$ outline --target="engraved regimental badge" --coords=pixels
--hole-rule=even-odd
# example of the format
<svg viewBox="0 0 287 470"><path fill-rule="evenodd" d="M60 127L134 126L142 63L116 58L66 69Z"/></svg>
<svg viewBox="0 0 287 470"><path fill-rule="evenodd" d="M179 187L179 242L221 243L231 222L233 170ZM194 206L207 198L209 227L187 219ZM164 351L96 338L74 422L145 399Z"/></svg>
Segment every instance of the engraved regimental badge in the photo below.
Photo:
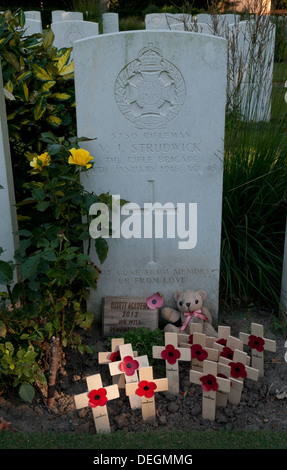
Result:
<svg viewBox="0 0 287 470"><path fill-rule="evenodd" d="M138 58L127 64L120 72L117 77L115 84L115 98L118 106L122 114L138 128L164 128L180 111L185 99L185 83L181 73L176 66L169 61L163 58L163 52L149 43L148 46L139 51Z"/></svg>

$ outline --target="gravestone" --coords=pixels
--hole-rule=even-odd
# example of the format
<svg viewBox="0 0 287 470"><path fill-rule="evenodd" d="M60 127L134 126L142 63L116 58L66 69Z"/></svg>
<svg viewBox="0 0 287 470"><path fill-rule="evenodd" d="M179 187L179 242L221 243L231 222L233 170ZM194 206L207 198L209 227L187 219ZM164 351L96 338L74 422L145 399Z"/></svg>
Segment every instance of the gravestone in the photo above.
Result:
<svg viewBox="0 0 287 470"><path fill-rule="evenodd" d="M23 12L25 13L25 18L27 19L31 19L41 21L41 12L39 11L27 11Z"/></svg>
<svg viewBox="0 0 287 470"><path fill-rule="evenodd" d="M63 10L54 10L56 11L52 11L51 14L52 22L57 22L62 20L62 14L66 12Z"/></svg>
<svg viewBox="0 0 287 470"><path fill-rule="evenodd" d="M23 29L25 30L24 36L30 36L34 34L42 34L42 24L41 20L37 20L29 18L26 18L25 24Z"/></svg>
<svg viewBox="0 0 287 470"><path fill-rule="evenodd" d="M102 17L103 25L103 34L114 33L119 31L119 17L118 13L103 13Z"/></svg>
<svg viewBox="0 0 287 470"><path fill-rule="evenodd" d="M59 21L51 24L51 28L55 36L53 44L58 50L65 47L72 47L75 41L88 37L95 36L99 34L98 23L93 22L72 20L73 21Z"/></svg>
<svg viewBox="0 0 287 470"><path fill-rule="evenodd" d="M173 305L173 293L179 289L204 289L207 293L206 306L217 319L221 225L222 175L226 88L226 43L224 39L192 33L163 31L138 31L99 36L74 42L75 87L76 91L78 135L94 139L82 144L95 159L94 166L82 180L86 188L98 194L109 191L114 201L113 220L114 234L108 238L109 252L105 263L101 265L94 252L91 256L102 271L96 292L91 292L89 304L99 322L101 315L101 299L105 296L139 296L147 298L154 292L162 294L166 305ZM97 236L97 217L89 229L93 237ZM131 203L119 210L119 197Z"/></svg>
<svg viewBox="0 0 287 470"><path fill-rule="evenodd" d="M72 20L78 21L82 21L84 20L82 12L71 12L62 10L58 10L56 11L52 11L52 22L65 21L74 21Z"/></svg>
<svg viewBox="0 0 287 470"><path fill-rule="evenodd" d="M15 207L15 201L13 175L12 171L10 150L5 103L3 88L2 73L1 62L0 65L0 169L0 203L2 223L0 233L0 246L4 251L0 256L1 261L14 261L15 248L17 247L17 237L12 233L17 231L17 219ZM0 286L0 290L3 290L3 286Z"/></svg>
<svg viewBox="0 0 287 470"><path fill-rule="evenodd" d="M167 13L153 13L145 15L145 26L147 30L162 30L169 29L171 24L176 24L178 23L177 18L175 15Z"/></svg>
<svg viewBox="0 0 287 470"><path fill-rule="evenodd" d="M254 122L261 121L269 122L271 111L271 99L275 43L275 25L271 22L269 18L263 17L254 21L242 21L233 25L230 24L228 30L229 54L229 70L228 74L229 78L228 82L230 99L233 107L239 105L240 110L244 118ZM236 53L232 53L235 49Z"/></svg>

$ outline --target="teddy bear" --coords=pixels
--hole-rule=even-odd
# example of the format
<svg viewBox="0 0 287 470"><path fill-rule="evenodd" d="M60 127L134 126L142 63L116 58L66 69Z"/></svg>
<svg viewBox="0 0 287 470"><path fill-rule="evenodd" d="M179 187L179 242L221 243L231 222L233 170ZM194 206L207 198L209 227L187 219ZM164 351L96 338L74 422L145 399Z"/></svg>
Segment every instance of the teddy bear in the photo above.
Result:
<svg viewBox="0 0 287 470"><path fill-rule="evenodd" d="M189 290L185 291L179 290L174 293L174 298L177 304L178 311L166 306L162 311L162 315L164 319L171 322L165 326L164 331L167 332L173 332L191 335L191 329L190 325L193 323L203 323L203 333L209 336L217 337L218 335L212 324L212 317L209 311L203 304L207 297L205 290L195 290L197 291Z"/></svg>

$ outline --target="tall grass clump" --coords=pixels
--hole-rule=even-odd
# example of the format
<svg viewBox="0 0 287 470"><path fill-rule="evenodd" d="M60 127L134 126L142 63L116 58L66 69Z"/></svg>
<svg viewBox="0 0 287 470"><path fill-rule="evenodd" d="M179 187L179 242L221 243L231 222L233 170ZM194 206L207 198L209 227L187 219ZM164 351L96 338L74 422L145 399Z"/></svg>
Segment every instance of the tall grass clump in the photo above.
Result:
<svg viewBox="0 0 287 470"><path fill-rule="evenodd" d="M266 1L257 0L239 16L234 16L233 27L229 26L218 11L218 6L214 2L210 9L212 20L208 27L209 33L226 39L228 43L226 122L224 165L221 260L220 294L223 301L229 306L246 304L252 302L277 309L279 305L287 205L287 104L284 98L284 87L287 77L287 19L266 14ZM197 32L202 32L196 18L190 19L183 16L181 20L184 24L182 29Z"/></svg>
<svg viewBox="0 0 287 470"><path fill-rule="evenodd" d="M242 86L243 78L236 90L238 99L235 107L227 109L224 163L223 206L221 262L221 295L227 304L255 302L277 310L279 305L287 205L287 136L286 132L287 114L287 104L284 98L284 82L287 76L286 47L286 38L278 37L278 31L282 31L281 19L276 20L276 41L277 45L274 65L264 54L268 48L267 19L247 20L254 29L250 35L254 42L250 44L251 52L251 66L245 63L243 75L247 71L257 74L258 79L253 81L253 88L246 91ZM273 86L271 91L265 87L271 69L273 73ZM267 99L264 103L262 91L265 96L271 97L271 111ZM242 71L240 66L237 71L237 78ZM262 114L257 120L256 111ZM274 21L268 18L268 22Z"/></svg>

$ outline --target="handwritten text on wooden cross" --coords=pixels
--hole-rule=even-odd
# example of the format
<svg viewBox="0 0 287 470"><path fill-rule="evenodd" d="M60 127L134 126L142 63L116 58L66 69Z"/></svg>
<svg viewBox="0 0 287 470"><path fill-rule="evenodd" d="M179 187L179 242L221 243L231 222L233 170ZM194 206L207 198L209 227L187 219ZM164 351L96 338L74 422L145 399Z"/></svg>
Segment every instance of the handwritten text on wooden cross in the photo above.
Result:
<svg viewBox="0 0 287 470"><path fill-rule="evenodd" d="M124 338L112 338L111 341L111 351L103 352L99 352L98 355L98 363L101 364L108 364L111 362L116 362L120 360L121 359L120 355L119 346L124 344ZM120 373L122 374L114 375L112 378L113 384L117 384L119 388L125 388L125 379L124 374ZM136 351L134 351L134 357L138 355Z"/></svg>
<svg viewBox="0 0 287 470"><path fill-rule="evenodd" d="M259 376L259 370L252 368L247 365L249 362L249 356L245 352L235 349L232 361L227 358L221 356L219 359L219 363L228 364L231 368L230 373L230 377L232 385L228 398L228 401L236 406L240 402L243 388L244 378L248 378L252 380L257 381Z"/></svg>
<svg viewBox="0 0 287 470"><path fill-rule="evenodd" d="M119 397L119 390L117 385L115 384L107 387L103 387L101 376L100 374L96 374L88 377L86 379L88 390L89 391L75 396L74 398L76 409L81 409L88 406L92 407L93 416L95 425L97 432L110 432L110 426L107 409L106 405L108 401Z"/></svg>
<svg viewBox="0 0 287 470"><path fill-rule="evenodd" d="M177 333L173 333L165 332L165 346L153 346L152 350L153 358L160 359L164 359L166 362L166 375L168 379L168 389L169 393L174 394L179 394L179 361L190 361L191 359L190 348L178 348L178 337Z"/></svg>
<svg viewBox="0 0 287 470"><path fill-rule="evenodd" d="M263 337L264 333L263 325L252 323L251 326L251 335L242 332L238 334L244 344L249 346L253 350L251 355L252 359L252 367L259 370L259 376L263 378L264 372L264 351L276 352L276 342L272 340Z"/></svg>
<svg viewBox="0 0 287 470"><path fill-rule="evenodd" d="M148 418L155 417L155 398L154 396L155 392L165 391L168 390L168 379L164 378L155 380L153 378L153 369L150 365L149 367L144 367L139 369L139 382L126 384L126 392L127 396L135 394L141 398L142 410L142 414L143 420L147 420Z"/></svg>
<svg viewBox="0 0 287 470"><path fill-rule="evenodd" d="M149 366L148 358L147 355L142 356L135 358L131 343L128 344L120 345L119 348L121 359L120 361L108 363L111 376L120 374L124 374L125 379L126 383L137 382L138 380L138 371L139 367L145 367ZM141 402L138 396L131 396L129 397L131 408L137 408L141 406Z"/></svg>
<svg viewBox="0 0 287 470"><path fill-rule="evenodd" d="M190 371L190 382L201 385L203 391L202 406L202 417L209 420L214 421L216 413L216 401L217 391L221 391L226 393L230 393L230 380L223 378L217 376L217 369L218 365L216 362L205 360L203 366L203 372L200 372L193 370Z"/></svg>
<svg viewBox="0 0 287 470"><path fill-rule="evenodd" d="M191 365L192 369L202 373L203 369L203 365L205 360L214 361L218 361L218 350L216 349L206 347L206 338L207 338L205 334L197 333L193 333L193 343L191 346L191 361L192 359Z"/></svg>

